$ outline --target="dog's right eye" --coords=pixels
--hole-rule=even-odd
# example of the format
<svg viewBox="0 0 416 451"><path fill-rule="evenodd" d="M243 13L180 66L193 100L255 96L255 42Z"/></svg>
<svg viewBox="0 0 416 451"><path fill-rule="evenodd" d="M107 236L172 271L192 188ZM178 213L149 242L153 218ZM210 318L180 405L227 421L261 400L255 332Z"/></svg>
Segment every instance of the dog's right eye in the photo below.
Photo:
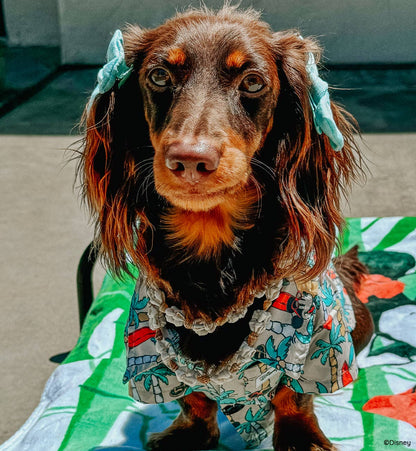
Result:
<svg viewBox="0 0 416 451"><path fill-rule="evenodd" d="M262 91L265 85L265 83L261 77L259 75L255 74L248 74L242 81L239 88L242 91L253 94Z"/></svg>
<svg viewBox="0 0 416 451"><path fill-rule="evenodd" d="M165 87L170 85L171 83L171 78L169 74L165 69L161 68L156 68L150 72L149 77L153 84L154 83L156 86L161 87Z"/></svg>

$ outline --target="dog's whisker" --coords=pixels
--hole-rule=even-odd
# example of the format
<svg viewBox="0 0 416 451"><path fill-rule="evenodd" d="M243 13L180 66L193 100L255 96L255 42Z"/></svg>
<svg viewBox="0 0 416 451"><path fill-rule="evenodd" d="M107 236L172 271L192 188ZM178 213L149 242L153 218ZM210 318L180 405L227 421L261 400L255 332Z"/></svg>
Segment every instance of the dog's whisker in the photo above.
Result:
<svg viewBox="0 0 416 451"><path fill-rule="evenodd" d="M149 162L144 164L139 164L135 165L134 169L136 173L141 174L139 175L147 173L148 171L152 171L153 167L153 163Z"/></svg>
<svg viewBox="0 0 416 451"><path fill-rule="evenodd" d="M151 157L149 157L145 159L141 160L136 163L136 167L137 166L148 164L150 163L153 164L154 158L152 155Z"/></svg>
<svg viewBox="0 0 416 451"><path fill-rule="evenodd" d="M149 191L151 187L153 191L154 189L154 185L153 174L151 170L149 170L149 173L144 177L139 189L138 194L142 194L145 195L146 203L150 202L149 201Z"/></svg>
<svg viewBox="0 0 416 451"><path fill-rule="evenodd" d="M154 161L153 157L149 157L149 158L143 160L137 163L138 166L143 165L153 165L153 159Z"/></svg>
<svg viewBox="0 0 416 451"><path fill-rule="evenodd" d="M138 193L139 194L146 194L149 187L150 182L151 184L152 172L150 171L148 171L148 173L144 175L144 176L139 186Z"/></svg>
<svg viewBox="0 0 416 451"><path fill-rule="evenodd" d="M276 175L273 169L269 166L260 160L256 159L258 158L253 157L251 161L253 165L254 165L260 169L261 169L266 173L271 176L271 178L275 179Z"/></svg>
<svg viewBox="0 0 416 451"><path fill-rule="evenodd" d="M154 187L153 179L151 174L150 173L146 179L145 194L146 198L146 202L149 203L149 191L151 187Z"/></svg>
<svg viewBox="0 0 416 451"><path fill-rule="evenodd" d="M253 175L251 175L250 178L256 190L257 200L257 218L258 220L261 216L261 213L263 204L262 195L262 191L261 187L259 183Z"/></svg>

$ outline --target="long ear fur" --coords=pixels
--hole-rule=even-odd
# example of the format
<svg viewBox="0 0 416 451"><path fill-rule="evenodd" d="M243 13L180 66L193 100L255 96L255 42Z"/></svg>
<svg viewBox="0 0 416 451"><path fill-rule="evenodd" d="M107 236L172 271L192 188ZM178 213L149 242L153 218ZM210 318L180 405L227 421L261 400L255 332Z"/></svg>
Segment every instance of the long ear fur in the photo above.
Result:
<svg viewBox="0 0 416 451"><path fill-rule="evenodd" d="M309 39L301 39L295 32L275 33L275 51L281 89L275 112L273 136L278 141L278 150L275 163L278 186L282 207L285 211L287 239L284 244L284 249L276 263L283 276L295 273L298 277L309 279L322 273L328 264L336 242L336 228L341 228L343 220L340 210L340 198L353 179L362 174L361 157L352 136L356 131L354 118L332 102L331 106L335 121L344 138L344 147L339 153L333 150L327 137L316 132L308 96L309 80L306 70L309 52L313 52L316 61L319 61L320 50L316 43ZM311 254L315 262L312 268L310 262Z"/></svg>
<svg viewBox="0 0 416 451"><path fill-rule="evenodd" d="M78 173L82 183L83 195L96 221L96 242L100 243L102 254L106 263L116 274L120 274L121 270L128 271L127 259L129 255L135 263L144 263L145 249L143 234L150 224L143 212L143 205L137 188L143 179L143 191L148 185L148 179L151 175L151 163L152 153L148 133L148 128L144 117L141 94L137 74L133 73L121 88L113 87L110 91L98 96L89 108L84 110L83 121L85 128L84 151L78 165Z"/></svg>

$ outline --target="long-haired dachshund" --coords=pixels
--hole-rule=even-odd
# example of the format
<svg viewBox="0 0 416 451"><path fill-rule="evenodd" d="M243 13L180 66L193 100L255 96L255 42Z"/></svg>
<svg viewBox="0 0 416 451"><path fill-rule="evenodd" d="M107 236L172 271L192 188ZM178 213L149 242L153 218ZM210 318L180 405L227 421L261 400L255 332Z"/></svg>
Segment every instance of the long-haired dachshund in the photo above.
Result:
<svg viewBox="0 0 416 451"><path fill-rule="evenodd" d="M358 262L355 251L332 261L337 229L343 226L339 197L361 170L361 158L354 143L351 117L337 105L329 104L323 120L320 102L326 100L326 85L318 76L315 63L321 53L316 43L291 31L273 33L255 11L226 7L215 13L205 9L186 12L149 31L133 25L115 35L85 114L86 129L85 148L79 167L85 196L96 218L97 238L108 265L118 274L128 270L131 263L141 269L126 330L127 364L125 379L134 398L147 404L178 400L183 410L167 430L151 435L147 447L153 450L190 450L214 448L218 442L217 407L221 408L249 446L255 446L272 432L275 450L331 449L332 445L320 429L313 411L313 393L333 392L352 381L357 375L355 353L364 347L372 333L372 318L353 293L366 269Z"/></svg>

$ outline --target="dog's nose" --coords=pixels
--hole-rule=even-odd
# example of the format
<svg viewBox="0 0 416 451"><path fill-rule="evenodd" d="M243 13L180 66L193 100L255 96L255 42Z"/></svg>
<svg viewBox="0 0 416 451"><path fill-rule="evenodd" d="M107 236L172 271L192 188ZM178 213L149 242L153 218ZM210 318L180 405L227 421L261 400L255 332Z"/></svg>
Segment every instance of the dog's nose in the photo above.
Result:
<svg viewBox="0 0 416 451"><path fill-rule="evenodd" d="M165 157L165 161L166 167L172 171L176 176L181 177L186 181L190 183L196 183L210 174L216 171L219 165L220 159L220 155L218 150L215 146L204 142L190 143L186 142L175 142L168 147Z"/></svg>

